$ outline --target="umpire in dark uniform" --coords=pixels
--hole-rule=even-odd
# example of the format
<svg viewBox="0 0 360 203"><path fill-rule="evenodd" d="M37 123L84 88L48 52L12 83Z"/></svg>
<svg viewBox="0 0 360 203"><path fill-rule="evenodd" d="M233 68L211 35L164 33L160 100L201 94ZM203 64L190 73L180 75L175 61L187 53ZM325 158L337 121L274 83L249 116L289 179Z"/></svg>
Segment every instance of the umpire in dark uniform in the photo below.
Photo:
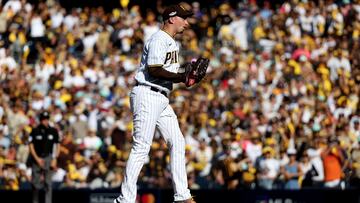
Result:
<svg viewBox="0 0 360 203"><path fill-rule="evenodd" d="M58 156L60 151L59 144L59 135L57 130L49 125L49 113L45 111L39 114L40 123L37 127L33 129L29 137L29 144L31 157L32 173L33 202L34 203L39 203L39 194L41 189L45 189L45 203L52 203L52 170L56 168L56 159Z"/></svg>

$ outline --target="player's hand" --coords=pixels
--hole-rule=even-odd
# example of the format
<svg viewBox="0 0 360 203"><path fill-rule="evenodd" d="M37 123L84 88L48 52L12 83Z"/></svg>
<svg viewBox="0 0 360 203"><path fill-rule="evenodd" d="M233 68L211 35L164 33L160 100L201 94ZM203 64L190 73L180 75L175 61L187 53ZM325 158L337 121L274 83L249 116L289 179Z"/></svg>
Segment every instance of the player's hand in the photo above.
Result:
<svg viewBox="0 0 360 203"><path fill-rule="evenodd" d="M44 159L39 158L39 159L36 160L37 164L42 168L44 169L45 167L45 163Z"/></svg>
<svg viewBox="0 0 360 203"><path fill-rule="evenodd" d="M57 161L58 160L54 159L50 161L52 162L51 163L50 167L53 171L54 170L57 168Z"/></svg>

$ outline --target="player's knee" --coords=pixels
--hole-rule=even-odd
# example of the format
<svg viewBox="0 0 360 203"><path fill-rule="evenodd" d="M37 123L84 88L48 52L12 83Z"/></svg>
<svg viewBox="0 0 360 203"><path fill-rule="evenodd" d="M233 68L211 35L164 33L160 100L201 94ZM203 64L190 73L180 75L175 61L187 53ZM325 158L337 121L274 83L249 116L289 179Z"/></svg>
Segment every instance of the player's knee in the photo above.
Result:
<svg viewBox="0 0 360 203"><path fill-rule="evenodd" d="M147 155L149 153L151 145L147 143L137 143L135 144L134 142L132 149L132 153L134 154Z"/></svg>

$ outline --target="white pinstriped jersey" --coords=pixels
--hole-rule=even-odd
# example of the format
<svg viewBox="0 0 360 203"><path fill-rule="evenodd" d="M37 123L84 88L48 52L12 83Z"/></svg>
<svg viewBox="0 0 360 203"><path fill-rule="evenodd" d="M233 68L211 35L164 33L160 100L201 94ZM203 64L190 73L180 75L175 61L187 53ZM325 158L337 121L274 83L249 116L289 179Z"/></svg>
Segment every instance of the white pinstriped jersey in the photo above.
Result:
<svg viewBox="0 0 360 203"><path fill-rule="evenodd" d="M185 157L185 140L182 134L177 117L169 102L169 98L163 94L154 90L151 86L169 93L172 89L173 84L171 81L163 80L151 76L148 71L148 66L160 66L157 68L163 68L168 71L176 73L179 68L179 48L173 37L161 30L151 36L152 37L145 44L139 69L135 77L136 81L142 85L135 85L130 94L130 104L133 115L133 145L127 163L119 197L114 200L114 203L135 203L137 194L137 180L141 170L147 159L151 146L156 128L159 130L161 135L169 147L170 158L170 170L172 175L174 191L174 202L186 200L191 198L191 194L188 188Z"/></svg>
<svg viewBox="0 0 360 203"><path fill-rule="evenodd" d="M176 42L169 34L162 30L160 30L152 35L150 39L146 42L144 47L142 56L140 66L136 75L135 74L135 79L141 84L149 85L168 92L172 90L173 82L153 77L148 73L148 66L161 66L166 70L170 72L177 73L180 66L179 63L179 47Z"/></svg>

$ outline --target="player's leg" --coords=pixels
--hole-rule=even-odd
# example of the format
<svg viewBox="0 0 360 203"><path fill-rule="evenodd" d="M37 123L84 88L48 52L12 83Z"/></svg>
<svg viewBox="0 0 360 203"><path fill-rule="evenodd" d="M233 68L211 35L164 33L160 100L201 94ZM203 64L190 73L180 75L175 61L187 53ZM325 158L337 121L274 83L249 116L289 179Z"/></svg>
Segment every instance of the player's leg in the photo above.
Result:
<svg viewBox="0 0 360 203"><path fill-rule="evenodd" d="M41 180L42 170L38 164L36 163L32 163L32 181L31 179L32 185L32 195L33 203L39 203L39 194L43 184ZM35 160L33 161L35 162Z"/></svg>
<svg viewBox="0 0 360 203"><path fill-rule="evenodd" d="M187 200L191 198L190 190L188 188L186 168L185 153L185 140L183 135L181 132L178 122L177 117L174 112L170 105L168 106L161 115L157 123L157 126L166 142L168 146L170 153L170 160L172 177L174 189L174 201L180 201Z"/></svg>
<svg viewBox="0 0 360 203"><path fill-rule="evenodd" d="M133 123L134 127L133 138L133 144L127 163L124 175L124 180L121 186L121 191L120 196L113 202L128 203L134 203L136 199L137 188L136 184L137 182L138 176L144 164L149 153L153 138L157 119L159 118L161 112L166 106L166 101L161 94L155 92L145 87L138 86L140 87L135 87L131 94L131 107L133 114Z"/></svg>
<svg viewBox="0 0 360 203"><path fill-rule="evenodd" d="M52 158L51 159L51 155L45 158L44 157L45 163L44 177L45 179L44 181L45 185L44 189L45 191L45 203L51 203L52 201L52 177L53 173L50 167Z"/></svg>

